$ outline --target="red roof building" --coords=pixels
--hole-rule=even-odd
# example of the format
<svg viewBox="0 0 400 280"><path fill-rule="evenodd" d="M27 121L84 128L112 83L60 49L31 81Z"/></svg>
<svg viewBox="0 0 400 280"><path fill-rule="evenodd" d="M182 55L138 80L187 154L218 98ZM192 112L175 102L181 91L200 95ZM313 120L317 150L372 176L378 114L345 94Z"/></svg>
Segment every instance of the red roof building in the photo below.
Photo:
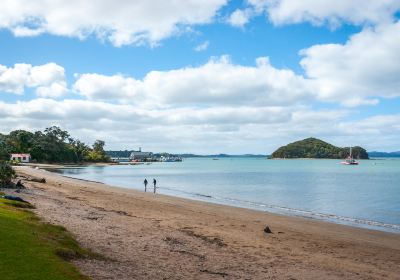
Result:
<svg viewBox="0 0 400 280"><path fill-rule="evenodd" d="M10 160L15 161L17 161L25 163L29 163L31 159L31 155L30 154L20 153L14 153L12 154L11 155Z"/></svg>

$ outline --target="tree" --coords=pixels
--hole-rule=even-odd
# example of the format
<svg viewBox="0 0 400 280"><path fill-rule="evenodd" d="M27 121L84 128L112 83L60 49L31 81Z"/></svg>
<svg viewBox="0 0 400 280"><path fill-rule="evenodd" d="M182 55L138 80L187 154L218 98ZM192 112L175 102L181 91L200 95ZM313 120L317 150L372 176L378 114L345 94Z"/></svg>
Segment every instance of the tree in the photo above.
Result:
<svg viewBox="0 0 400 280"><path fill-rule="evenodd" d="M90 148L84 143L79 140L75 140L71 139L70 141L70 145L72 148L73 152L75 156L75 162L79 163L83 161L88 155L90 151Z"/></svg>
<svg viewBox="0 0 400 280"><path fill-rule="evenodd" d="M15 177L15 172L13 168L8 164L6 162L2 161L1 163L0 161L0 187L7 187L11 185L11 179Z"/></svg>
<svg viewBox="0 0 400 280"><path fill-rule="evenodd" d="M93 150L97 152L104 153L104 150L105 142L101 140L96 140L94 144L93 145Z"/></svg>
<svg viewBox="0 0 400 280"><path fill-rule="evenodd" d="M6 141L6 136L2 134L0 134L0 161L3 160L8 160L10 157L9 149L7 144Z"/></svg>
<svg viewBox="0 0 400 280"><path fill-rule="evenodd" d="M47 128L43 131L46 135L46 136L55 138L59 142L66 142L66 141L70 136L68 132L63 130L56 126L52 126L52 127Z"/></svg>
<svg viewBox="0 0 400 280"><path fill-rule="evenodd" d="M52 127L46 128L43 133L39 131L35 132L34 143L31 152L32 158L40 162L75 162L75 157L73 149L68 142L71 138L68 132L60 129L59 127L53 126Z"/></svg>
<svg viewBox="0 0 400 280"><path fill-rule="evenodd" d="M318 139L314 138L308 138L303 140L294 142L280 148L272 153L271 157L274 158L333 158L340 159L346 157L349 153L350 148L343 148L337 147ZM365 149L357 146L353 148L353 157L361 159L368 159L368 154Z"/></svg>
<svg viewBox="0 0 400 280"><path fill-rule="evenodd" d="M32 147L34 136L34 134L28 131L22 130L16 130L11 132L8 136L6 141L10 148L11 152L16 153L25 153L29 152Z"/></svg>
<svg viewBox="0 0 400 280"><path fill-rule="evenodd" d="M106 154L104 150L105 142L101 140L96 140L94 144L93 145L93 150L91 150L88 154L86 158L87 161L94 162L108 162L110 159Z"/></svg>
<svg viewBox="0 0 400 280"><path fill-rule="evenodd" d="M0 160L8 160L11 153L31 153L32 159L38 162L56 163L80 163L83 161L103 162L110 161L104 150L105 142L101 140L97 140L93 145L93 148L91 148L79 140L71 138L69 132L56 126L52 126L42 131L31 132L23 130L12 131L9 135L0 134Z"/></svg>

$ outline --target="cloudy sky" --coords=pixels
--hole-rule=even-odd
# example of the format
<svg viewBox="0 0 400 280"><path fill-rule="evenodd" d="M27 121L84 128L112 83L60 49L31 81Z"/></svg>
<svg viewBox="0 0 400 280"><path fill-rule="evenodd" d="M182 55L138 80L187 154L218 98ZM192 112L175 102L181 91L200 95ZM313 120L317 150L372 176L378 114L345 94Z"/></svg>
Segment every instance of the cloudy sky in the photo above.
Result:
<svg viewBox="0 0 400 280"><path fill-rule="evenodd" d="M105 139L108 149L131 149L139 147L153 151L208 153L270 153L282 144L313 136L341 146L362 145L368 150L393 151L400 149L400 0L247 0L239 1L217 0L137 0L133 1L119 0L2 0L0 7L0 133L7 133L14 129L41 130L54 124L69 131L75 137L90 143L97 139Z"/></svg>

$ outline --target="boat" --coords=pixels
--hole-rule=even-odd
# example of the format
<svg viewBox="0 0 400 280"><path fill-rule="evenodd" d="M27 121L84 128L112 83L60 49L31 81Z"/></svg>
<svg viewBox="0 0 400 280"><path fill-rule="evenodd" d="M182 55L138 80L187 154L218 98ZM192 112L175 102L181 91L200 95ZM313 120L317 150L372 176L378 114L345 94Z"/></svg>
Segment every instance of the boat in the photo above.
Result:
<svg viewBox="0 0 400 280"><path fill-rule="evenodd" d="M177 156L169 155L171 156L161 156L158 161L163 162L181 162L184 160L181 157Z"/></svg>
<svg viewBox="0 0 400 280"><path fill-rule="evenodd" d="M358 162L353 158L352 153L352 149L350 146L350 152L349 156L344 160L346 161L341 162L341 164L348 165L357 165L360 163Z"/></svg>

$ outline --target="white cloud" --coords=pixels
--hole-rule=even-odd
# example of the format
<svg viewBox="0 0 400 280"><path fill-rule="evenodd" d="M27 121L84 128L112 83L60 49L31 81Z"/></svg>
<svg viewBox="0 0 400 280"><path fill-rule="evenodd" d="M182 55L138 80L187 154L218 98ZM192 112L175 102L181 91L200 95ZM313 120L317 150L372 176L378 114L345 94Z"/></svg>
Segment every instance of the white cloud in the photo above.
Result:
<svg viewBox="0 0 400 280"><path fill-rule="evenodd" d="M84 1L76 0L55 0L51 1L43 0L30 1L26 0L6 0L2 2L0 13L0 28L10 29L16 36L34 36L45 33L70 37L77 37L82 39L93 34L102 39L108 40L116 46L145 43L156 44L161 40L175 34L184 29L180 27L200 24L210 23L217 12L228 0L176 0L172 1L156 0L151 1L143 0L128 1L118 0L88 0Z"/></svg>
<svg viewBox="0 0 400 280"><path fill-rule="evenodd" d="M387 150L396 149L400 135L400 114L376 116L356 121L347 121L348 116L352 115L352 111L334 110L316 111L309 107L300 106L280 107L223 106L216 108L176 108L157 110L143 109L134 105L122 105L85 100L71 100L35 99L35 100L13 103L0 102L0 132L5 133L17 129L39 130L52 125L58 125L70 131L72 135L90 143L99 138L105 140L109 149L137 148L139 146L155 151L213 153L223 152L236 153L256 152L261 153L268 153L284 143L312 136L320 137L337 145L362 145L369 149L382 149Z"/></svg>
<svg viewBox="0 0 400 280"><path fill-rule="evenodd" d="M240 10L242 9L237 9L229 16L228 21L228 23L233 26L239 27L243 27L248 23L250 19L254 14L252 10L253 9L248 9Z"/></svg>
<svg viewBox="0 0 400 280"><path fill-rule="evenodd" d="M290 120L292 114L284 107L263 107L257 108L246 106L229 107L223 106L215 108L214 107L208 108L185 108L162 111L162 118L170 124L205 125L203 124L214 125L230 125L253 124L260 124L281 123Z"/></svg>
<svg viewBox="0 0 400 280"><path fill-rule="evenodd" d="M239 23L241 19L246 24L250 17L265 13L270 21L275 25L292 24L307 22L317 25L327 24L334 28L344 23L348 23L356 25L377 24L388 23L394 21L394 14L400 10L400 1L398 0L339 0L301 0L247 0L248 8L241 10L236 10L231 16L231 18L237 18Z"/></svg>
<svg viewBox="0 0 400 280"><path fill-rule="evenodd" d="M384 25L373 28L366 28L361 32L352 36L345 44L329 44L315 45L302 51L303 58L301 64L305 71L308 79L311 79L318 89L318 94L321 99L327 101L336 101L348 106L369 105L377 104L379 97L388 98L400 96L400 22Z"/></svg>
<svg viewBox="0 0 400 280"><path fill-rule="evenodd" d="M132 123L133 125L142 126L149 124L166 125L206 125L243 124L262 124L275 123L289 120L291 117L291 111L284 107L277 107L279 106L255 108L247 106L235 106L233 107L223 106L216 108L189 108L153 109L145 109L135 105L115 104L105 102L71 99L59 100L40 98L27 101L21 101L11 104L0 101L0 110L2 118L8 118L40 120L66 121L75 120L79 122L97 122L101 120L108 120L113 122Z"/></svg>
<svg viewBox="0 0 400 280"><path fill-rule="evenodd" d="M298 75L287 69L278 69L272 66L267 58L258 58L255 66L245 66L232 63L227 56L212 59L203 65L164 71L152 71L139 80L132 77L120 75L108 76L96 74L84 74L79 77L74 86L75 90L82 95L94 100L117 100L149 107L198 106L209 106L242 104L256 106L302 104L314 100L339 103L347 107L354 107L366 105L377 105L380 98L394 98L400 96L400 51L400 22L364 28L361 32L354 35L344 44L327 44L315 45L300 52L302 58L300 63L304 70L306 76Z"/></svg>
<svg viewBox="0 0 400 280"><path fill-rule="evenodd" d="M63 82L59 82L51 83L50 85L46 86L40 86L36 88L36 92L37 96L42 97L46 97L55 98L63 96L67 94L68 93L68 89L66 88L66 84L63 80Z"/></svg>
<svg viewBox="0 0 400 280"><path fill-rule="evenodd" d="M75 75L77 78L77 80L73 86L73 89L78 92L82 95L89 99L105 100L110 99L129 99L133 100L139 93L142 83L130 77L125 77L122 75L116 74L118 75L109 76L92 73L92 74Z"/></svg>
<svg viewBox="0 0 400 280"><path fill-rule="evenodd" d="M347 133L352 135L357 134L357 135L366 134L373 135L377 137L382 137L386 135L391 135L394 133L400 133L400 114L394 114L392 115L380 115L369 117L365 119L358 121L352 121L340 124L340 128Z"/></svg>
<svg viewBox="0 0 400 280"><path fill-rule="evenodd" d="M311 90L305 80L290 70L274 68L269 62L268 58L258 58L256 66L244 66L233 64L228 57L224 56L218 59L213 59L200 67L190 67L167 71L151 71L141 80L137 80L131 77L124 77L120 75L112 76L106 76L94 74L80 75L73 88L82 95L94 99L120 99L131 102L143 102L148 106L193 106L223 104L250 104L258 106L286 104L301 102L312 97Z"/></svg>
<svg viewBox="0 0 400 280"><path fill-rule="evenodd" d="M133 105L120 105L102 102L83 100L66 100L58 101L51 99L35 99L35 100L13 103L0 102L0 116L2 120L0 127L1 133L20 128L32 130L39 129L52 125L59 125L88 142L92 142L101 135L111 146L123 143L125 147L131 145L132 139L136 139L136 146L143 142L148 146L154 145L158 149L175 145L175 150L180 149L178 142L187 145L196 139L205 142L204 135L212 135L218 138L222 137L224 132L240 135L241 127L251 125L262 126L290 121L292 110L282 107L271 107L255 108L244 106L234 107L204 108L189 108L154 110L143 109ZM113 146L117 148L122 146Z"/></svg>
<svg viewBox="0 0 400 280"><path fill-rule="evenodd" d="M58 97L67 93L67 85L66 85L64 68L54 63L49 63L38 66L33 66L29 64L16 64L12 67L7 67L0 64L0 91L6 92L8 93L23 94L26 87L32 88L36 88L36 92L38 96L47 97Z"/></svg>
<svg viewBox="0 0 400 280"><path fill-rule="evenodd" d="M206 41L202 43L194 48L194 50L198 52L207 50L209 46L210 42L209 44L209 41Z"/></svg>
<svg viewBox="0 0 400 280"><path fill-rule="evenodd" d="M29 73L32 65L26 64L16 64L11 68L7 68L6 66L0 65L0 91L11 93L19 94L23 94L25 85L28 83Z"/></svg>
<svg viewBox="0 0 400 280"><path fill-rule="evenodd" d="M366 23L370 23L374 24L381 23L385 23L393 20L394 13L400 9L400 0L354 0L350 1L346 0L330 0L326 1L312 0L299 1L295 0L281 0L279 1L269 1L268 6L268 12L270 20L276 24L298 23L307 21L318 25L326 22L333 26L346 22L358 25L362 25Z"/></svg>

